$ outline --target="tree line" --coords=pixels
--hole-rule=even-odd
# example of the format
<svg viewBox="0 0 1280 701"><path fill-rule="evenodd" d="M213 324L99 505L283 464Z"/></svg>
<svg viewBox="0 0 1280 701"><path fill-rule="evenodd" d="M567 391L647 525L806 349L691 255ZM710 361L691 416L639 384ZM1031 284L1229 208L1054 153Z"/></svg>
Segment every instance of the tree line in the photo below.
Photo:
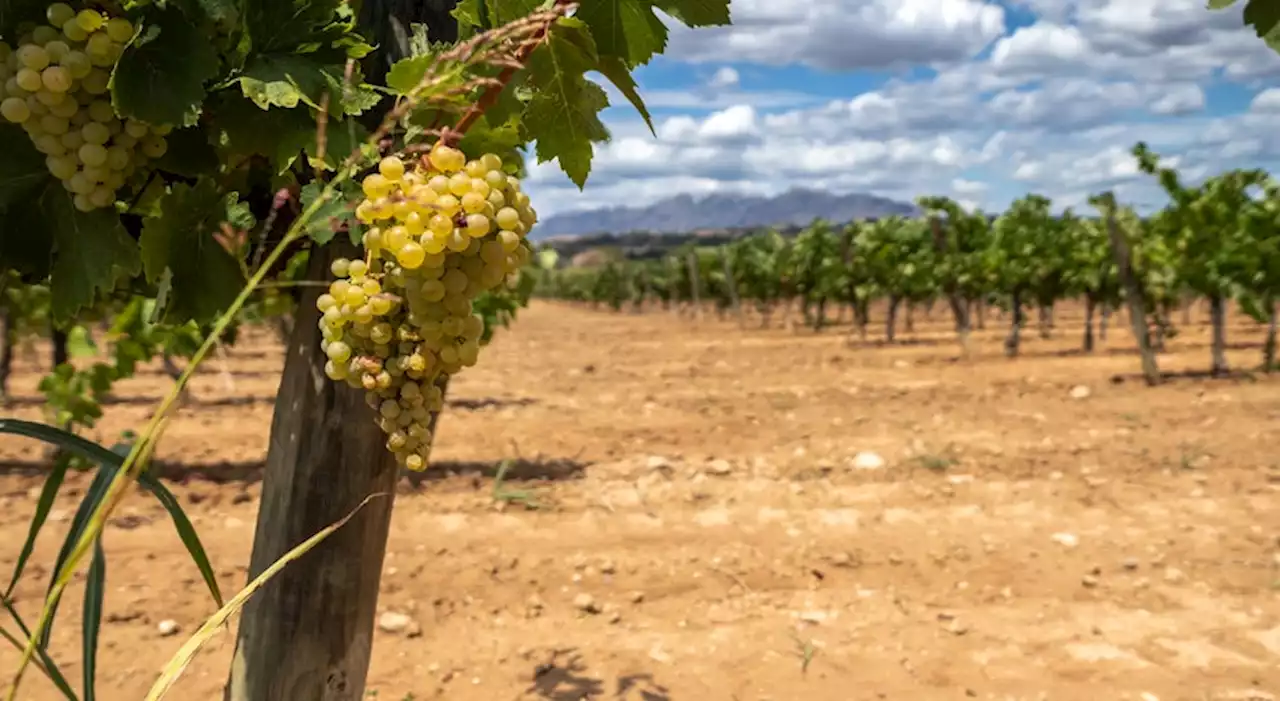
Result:
<svg viewBox="0 0 1280 701"><path fill-rule="evenodd" d="M894 342L902 312L942 302L949 306L958 338L967 352L969 334L990 306L1000 310L1008 325L1005 353L1018 356L1029 310L1039 310L1041 334L1048 332L1056 302L1081 299L1085 317L1082 347L1088 353L1111 311L1127 308L1149 383L1160 381L1154 355L1175 330L1174 312L1193 300L1207 300L1212 330L1211 370L1214 375L1226 374L1226 308L1231 301L1267 328L1263 367L1275 366L1276 302L1280 289L1280 185L1263 170L1229 170L1190 186L1142 142L1132 149L1141 171L1155 178L1170 199L1166 207L1145 218L1107 191L1091 197L1086 212L1068 208L1055 216L1050 198L1028 193L997 215L967 210L949 197L919 197L920 217L895 216L837 226L818 219L792 239L770 229L716 247L689 244L657 259L607 261L600 265L542 270L535 295L607 306L612 309L712 304L721 312L753 308L764 326L797 306L807 326L821 330L831 307L851 310L856 329L865 339L872 302L885 306L884 337Z"/></svg>

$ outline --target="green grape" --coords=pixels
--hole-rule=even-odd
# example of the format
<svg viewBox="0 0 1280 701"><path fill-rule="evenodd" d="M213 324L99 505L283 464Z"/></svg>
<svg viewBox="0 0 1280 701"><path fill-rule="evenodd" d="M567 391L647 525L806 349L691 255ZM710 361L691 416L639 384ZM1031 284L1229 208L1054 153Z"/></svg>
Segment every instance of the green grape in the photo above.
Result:
<svg viewBox="0 0 1280 701"><path fill-rule="evenodd" d="M64 58L71 52L70 46L62 41L55 39L46 43L44 47L49 56L51 61L55 63L61 63Z"/></svg>
<svg viewBox="0 0 1280 701"><path fill-rule="evenodd" d="M79 148L78 154L81 161L87 166L101 166L107 162L108 154L107 149L98 143L94 143L86 138L86 143Z"/></svg>
<svg viewBox="0 0 1280 701"><path fill-rule="evenodd" d="M90 75L93 68L88 56L81 52L73 50L67 53L59 62L62 67L66 68L74 79L79 80L83 79Z"/></svg>
<svg viewBox="0 0 1280 701"><path fill-rule="evenodd" d="M106 93L109 85L110 75L101 68L91 68L90 72L82 79L82 86L85 91L92 95L100 95Z"/></svg>
<svg viewBox="0 0 1280 701"><path fill-rule="evenodd" d="M76 13L71 6L63 3L53 3L46 8L46 19L53 27L61 27L67 22L75 18Z"/></svg>
<svg viewBox="0 0 1280 701"><path fill-rule="evenodd" d="M96 208L89 196L83 193L76 193L73 198L74 207L81 212L88 212L92 211Z"/></svg>
<svg viewBox="0 0 1280 701"><path fill-rule="evenodd" d="M71 192L82 195L87 195L93 191L95 187L95 183L83 174L83 172L76 172L68 181L68 187Z"/></svg>
<svg viewBox="0 0 1280 701"><path fill-rule="evenodd" d="M39 71L31 68L22 68L15 74L16 83L22 90L33 93L41 89L44 85Z"/></svg>
<svg viewBox="0 0 1280 701"><path fill-rule="evenodd" d="M167 142L162 136L154 135L148 137L141 142L141 151L148 157L154 159L162 157L167 151Z"/></svg>
<svg viewBox="0 0 1280 701"><path fill-rule="evenodd" d="M20 47L15 53L18 60L22 67L35 71L40 71L47 67L50 63L50 58L48 53L43 47L32 44L27 44Z"/></svg>
<svg viewBox="0 0 1280 701"><path fill-rule="evenodd" d="M58 117L52 114L46 114L40 118L40 124L42 129L45 133L59 136L66 133L69 128L69 121L64 118Z"/></svg>
<svg viewBox="0 0 1280 701"><path fill-rule="evenodd" d="M98 208L103 208L111 206L115 200L115 195L113 190L105 185L102 185L95 188L88 196L91 203Z"/></svg>
<svg viewBox="0 0 1280 701"><path fill-rule="evenodd" d="M111 137L109 128L103 124L98 122L91 122L81 127L81 132L87 144L100 145L106 144Z"/></svg>
<svg viewBox="0 0 1280 701"><path fill-rule="evenodd" d="M17 97L9 97L0 102L0 113L7 121L15 123L22 123L31 117L31 112L25 101L21 98Z"/></svg>
<svg viewBox="0 0 1280 701"><path fill-rule="evenodd" d="M132 38L134 31L134 27L128 19L116 17L107 21L105 29L107 35L111 40L122 44L127 42Z"/></svg>
<svg viewBox="0 0 1280 701"><path fill-rule="evenodd" d="M87 32L94 32L101 28L105 23L105 19L101 13L91 10L86 9L81 11L76 15L75 20L80 27Z"/></svg>
<svg viewBox="0 0 1280 701"><path fill-rule="evenodd" d="M45 26L40 26L31 31L31 43L44 46L58 39L60 35L59 31L53 27Z"/></svg>

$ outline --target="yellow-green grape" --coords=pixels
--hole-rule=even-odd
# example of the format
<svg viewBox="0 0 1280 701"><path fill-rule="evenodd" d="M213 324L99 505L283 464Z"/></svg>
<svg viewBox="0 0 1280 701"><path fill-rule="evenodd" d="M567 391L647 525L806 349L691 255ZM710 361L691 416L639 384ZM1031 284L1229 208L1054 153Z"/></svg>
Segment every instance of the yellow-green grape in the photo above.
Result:
<svg viewBox="0 0 1280 701"><path fill-rule="evenodd" d="M406 168L404 162L399 158L394 156L390 156L383 159L379 164L379 174L389 181L396 182L401 180L405 174Z"/></svg>
<svg viewBox="0 0 1280 701"><path fill-rule="evenodd" d="M86 78L93 70L92 64L84 53L73 50L69 52L59 61L60 65L68 70L73 78L78 80Z"/></svg>
<svg viewBox="0 0 1280 701"><path fill-rule="evenodd" d="M52 92L60 94L65 93L71 89L73 81L69 71L65 68L60 66L49 66L42 71L41 76L43 87Z"/></svg>
<svg viewBox="0 0 1280 701"><path fill-rule="evenodd" d="M64 3L53 3L46 8L46 18L50 25L54 27L61 27L67 22L75 18L76 14L75 10L69 5Z"/></svg>
<svg viewBox="0 0 1280 701"><path fill-rule="evenodd" d="M130 21L124 18L112 18L106 22L105 30L106 34L112 41L123 44L131 39L134 32L134 28Z"/></svg>
<svg viewBox="0 0 1280 701"><path fill-rule="evenodd" d="M76 22L81 28L87 32L94 32L101 28L105 23L105 19L101 13L91 10L86 9L79 12L75 18Z"/></svg>
<svg viewBox="0 0 1280 701"><path fill-rule="evenodd" d="M96 208L88 194L80 193L76 193L73 198L73 204L76 209L82 212L88 212L92 211Z"/></svg>
<svg viewBox="0 0 1280 701"><path fill-rule="evenodd" d="M167 142L162 136L152 135L141 141L141 150L147 157L155 159L163 156L167 151Z"/></svg>
<svg viewBox="0 0 1280 701"><path fill-rule="evenodd" d="M25 68L36 71L40 71L47 67L50 63L50 59L47 51L41 46L33 44L26 44L18 48L15 54L19 64Z"/></svg>
<svg viewBox="0 0 1280 701"><path fill-rule="evenodd" d="M60 64L71 51L70 46L66 43L56 39L56 34L54 39L45 43L44 47L52 62Z"/></svg>
<svg viewBox="0 0 1280 701"><path fill-rule="evenodd" d="M89 32L82 27L77 20L73 18L62 25L62 31L64 36L72 42L79 43L86 41L89 36Z"/></svg>
<svg viewBox="0 0 1280 701"><path fill-rule="evenodd" d="M108 89L110 77L108 73L100 68L92 68L88 74L82 80L82 86L85 91L92 95L97 95L104 94Z"/></svg>
<svg viewBox="0 0 1280 701"><path fill-rule="evenodd" d="M15 74L16 83L22 90L33 93L41 89L43 85L41 74L38 70L29 68L22 68Z"/></svg>
<svg viewBox="0 0 1280 701"><path fill-rule="evenodd" d="M79 148L78 153L81 162L88 166L101 166L107 162L108 154L107 149L98 143L88 142Z"/></svg>
<svg viewBox="0 0 1280 701"><path fill-rule="evenodd" d="M31 117L31 112L26 102L22 98L16 97L9 97L0 102L0 113L7 121L15 123L20 123L24 122Z"/></svg>

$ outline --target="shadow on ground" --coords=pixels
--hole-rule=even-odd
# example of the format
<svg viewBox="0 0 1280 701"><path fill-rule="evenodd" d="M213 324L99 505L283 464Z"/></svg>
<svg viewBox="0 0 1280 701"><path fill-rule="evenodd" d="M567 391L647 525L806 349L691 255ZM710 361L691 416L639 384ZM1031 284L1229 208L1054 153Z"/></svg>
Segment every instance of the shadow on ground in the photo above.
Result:
<svg viewBox="0 0 1280 701"><path fill-rule="evenodd" d="M620 701L673 701L667 688L659 684L652 675L646 673L626 675L617 678L612 689L606 687L604 680L591 675L581 655L573 648L552 651L551 659L535 668L531 685L525 692L526 697L556 701L579 701L583 699L611 698Z"/></svg>

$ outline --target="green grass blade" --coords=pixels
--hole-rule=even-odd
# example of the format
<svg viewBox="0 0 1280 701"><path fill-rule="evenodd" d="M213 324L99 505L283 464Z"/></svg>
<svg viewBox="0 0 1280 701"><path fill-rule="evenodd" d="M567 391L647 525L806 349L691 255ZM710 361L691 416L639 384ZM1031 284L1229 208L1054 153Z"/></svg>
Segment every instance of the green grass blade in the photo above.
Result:
<svg viewBox="0 0 1280 701"><path fill-rule="evenodd" d="M27 562L34 549L36 540L45 522L63 482L70 463L69 457L63 456L54 462L53 468L46 479L36 505L36 510L29 527L28 534L15 565L11 580L4 593L4 598L10 598L25 568Z"/></svg>
<svg viewBox="0 0 1280 701"><path fill-rule="evenodd" d="M288 565L317 546L352 519L360 510L376 497L387 496L381 492L367 497L349 513L338 521L326 527L280 557L241 590L207 620L181 647L166 665L146 696L144 701L158 701L169 691L197 653L229 618L243 608L248 599Z"/></svg>
<svg viewBox="0 0 1280 701"><path fill-rule="evenodd" d="M96 673L96 656L103 609L106 569L105 554L100 537L97 541L93 557L87 575L82 618L83 634L83 701L93 701L96 697L95 685Z"/></svg>
<svg viewBox="0 0 1280 701"><path fill-rule="evenodd" d="M40 646L35 650L40 659L42 670L60 691L71 701L79 701L78 697L57 666L49 656L44 647ZM20 616L10 603L7 598L0 598L0 606L3 606L13 619L25 637L29 640L31 636L30 631ZM19 650L25 649L26 643L14 640L8 632L4 630L3 637L13 642Z"/></svg>
<svg viewBox="0 0 1280 701"><path fill-rule="evenodd" d="M203 545L193 525L181 507L176 497L159 480L149 473L143 473L139 478L139 484L153 494L170 515L179 536L192 559L198 568L217 606L224 606L224 601L215 574Z"/></svg>
<svg viewBox="0 0 1280 701"><path fill-rule="evenodd" d="M115 471L109 468L99 470L90 485L74 516L69 530L58 555L53 572L59 572L87 526L91 516L106 494L113 475ZM50 639L57 609L60 602L60 596L53 599L50 614L41 630L39 645L47 645ZM53 592L57 580L50 582L49 592Z"/></svg>
<svg viewBox="0 0 1280 701"><path fill-rule="evenodd" d="M122 462L122 458L103 446L68 431L36 422L14 419L0 419L0 434L20 435L42 441L58 447L105 466L109 465L118 468Z"/></svg>

